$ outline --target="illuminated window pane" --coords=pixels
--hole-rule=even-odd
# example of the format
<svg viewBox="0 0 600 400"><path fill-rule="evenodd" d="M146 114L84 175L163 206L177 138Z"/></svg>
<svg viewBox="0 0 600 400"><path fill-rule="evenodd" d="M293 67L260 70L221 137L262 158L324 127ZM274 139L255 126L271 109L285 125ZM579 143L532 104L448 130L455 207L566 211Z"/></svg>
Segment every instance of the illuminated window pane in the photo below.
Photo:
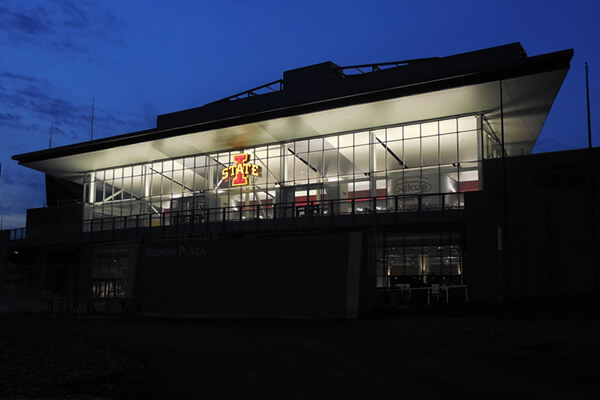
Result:
<svg viewBox="0 0 600 400"><path fill-rule="evenodd" d="M433 122L423 123L421 126L421 136L429 136L438 135L438 123L439 122L435 121Z"/></svg>
<svg viewBox="0 0 600 400"><path fill-rule="evenodd" d="M308 155L308 161L311 168L309 168L309 177L312 179L320 178L322 174L323 168L323 151L311 151ZM316 171L313 170L316 169Z"/></svg>
<svg viewBox="0 0 600 400"><path fill-rule="evenodd" d="M382 144L378 143L374 144L373 143L375 154L374 172L375 171L384 171L386 167L386 149Z"/></svg>
<svg viewBox="0 0 600 400"><path fill-rule="evenodd" d="M151 194L152 196L161 195L161 176L157 174L155 174L151 176Z"/></svg>
<svg viewBox="0 0 600 400"><path fill-rule="evenodd" d="M377 130L373 130L371 136L370 134L370 139L375 145L375 143L379 143L378 139L383 142L387 141L386 140L386 130L384 129L381 129Z"/></svg>
<svg viewBox="0 0 600 400"><path fill-rule="evenodd" d="M281 151L281 145L269 145L268 148L269 157L272 157L279 156Z"/></svg>
<svg viewBox="0 0 600 400"><path fill-rule="evenodd" d="M478 147L477 144L477 131L472 131L468 132L461 132L459 135L459 150L460 162L471 161L477 160Z"/></svg>
<svg viewBox="0 0 600 400"><path fill-rule="evenodd" d="M323 152L324 161L323 170L324 175L328 177L334 177L338 175L338 159L337 161L338 151L336 150L327 150Z"/></svg>
<svg viewBox="0 0 600 400"><path fill-rule="evenodd" d="M195 157L195 167L202 167L206 165L206 156L199 156Z"/></svg>
<svg viewBox="0 0 600 400"><path fill-rule="evenodd" d="M347 148L339 148L339 171L340 175L353 174L354 166L354 149L351 147Z"/></svg>
<svg viewBox="0 0 600 400"><path fill-rule="evenodd" d="M306 164L306 160L298 158L296 158L295 163L295 172L294 176L297 183L297 185L299 181L303 181L308 179L308 168ZM304 155L305 157L305 154L301 154Z"/></svg>
<svg viewBox="0 0 600 400"><path fill-rule="evenodd" d="M354 140L354 144L355 146L364 145L369 143L369 132L367 131L365 132L360 132L355 134Z"/></svg>
<svg viewBox="0 0 600 400"><path fill-rule="evenodd" d="M354 167L355 174L363 174L369 172L369 165L370 157L369 153L370 147L367 143L366 145L360 146L355 147L354 159L354 163L355 169Z"/></svg>
<svg viewBox="0 0 600 400"><path fill-rule="evenodd" d="M402 128L403 127L396 127L392 128L388 128L387 131L387 135L386 139L388 143L389 142L403 139ZM383 138L379 138L382 139L383 141Z"/></svg>
<svg viewBox="0 0 600 400"><path fill-rule="evenodd" d="M478 167L476 162L470 163L461 163L461 166L459 170L459 191L463 192L479 190L479 178Z"/></svg>
<svg viewBox="0 0 600 400"><path fill-rule="evenodd" d="M295 143L295 147L294 151L298 154L300 154L307 153L309 148L309 144L308 140L304 140L296 142Z"/></svg>
<svg viewBox="0 0 600 400"><path fill-rule="evenodd" d="M281 174L281 157L272 157L267 160L267 168L262 171L263 175L267 175L267 180L269 184L275 183L279 183L282 179Z"/></svg>
<svg viewBox="0 0 600 400"><path fill-rule="evenodd" d="M330 136L324 138L324 148L327 149L338 148L338 136Z"/></svg>
<svg viewBox="0 0 600 400"><path fill-rule="evenodd" d="M414 138L418 138L420 135L420 125L416 124L417 125L409 125L404 127L404 139Z"/></svg>
<svg viewBox="0 0 600 400"><path fill-rule="evenodd" d="M458 128L459 132L470 130L474 130L477 129L477 118L474 116L471 116L467 117L463 117L458 119Z"/></svg>
<svg viewBox="0 0 600 400"><path fill-rule="evenodd" d="M254 152L254 154L250 162L255 163L261 166L261 167L265 167L265 165L267 157L268 152L266 147L262 147L264 148L256 149Z"/></svg>
<svg viewBox="0 0 600 400"><path fill-rule="evenodd" d="M131 198L132 188L132 178L130 177L126 177L128 178L123 178L122 184L122 188L123 192L122 193L122 197L123 199L127 199Z"/></svg>
<svg viewBox="0 0 600 400"><path fill-rule="evenodd" d="M193 190L194 180L194 176L193 169L186 169L184 170L183 171L183 180L182 182L185 187L184 191L189 191Z"/></svg>
<svg viewBox="0 0 600 400"><path fill-rule="evenodd" d="M457 132L457 121L455 117L451 119L439 121L439 126L440 134L453 133Z"/></svg>
<svg viewBox="0 0 600 400"><path fill-rule="evenodd" d="M134 176L132 179L132 193L134 197L140 199L143 195L143 177L141 176Z"/></svg>
<svg viewBox="0 0 600 400"><path fill-rule="evenodd" d="M323 139L321 138L317 138L319 139L311 139L309 142L309 150L310 152L321 151L323 150Z"/></svg>
<svg viewBox="0 0 600 400"><path fill-rule="evenodd" d="M405 164L404 159L403 151L404 151L404 141L395 141L387 143L386 160L386 169L389 170L403 169Z"/></svg>
<svg viewBox="0 0 600 400"><path fill-rule="evenodd" d="M289 154L285 156L285 172L283 178L282 176L283 181L290 183L294 180L294 163L295 157L296 156Z"/></svg>
<svg viewBox="0 0 600 400"><path fill-rule="evenodd" d="M440 141L440 164L449 164L457 162L457 134L448 134L446 135L442 135L439 137Z"/></svg>
<svg viewBox="0 0 600 400"><path fill-rule="evenodd" d="M194 168L195 164L194 166L195 161L194 157L189 157L184 160L184 167L187 169Z"/></svg>
<svg viewBox="0 0 600 400"><path fill-rule="evenodd" d="M221 167L225 165L226 166L227 166L231 163L231 159L230 154L229 152L225 153L222 153L218 154L217 159L218 163ZM244 151L234 151L233 156L244 153L242 152Z"/></svg>
<svg viewBox="0 0 600 400"><path fill-rule="evenodd" d="M339 136L339 147L341 148L345 147L349 147L353 146L354 142L354 136L351 134L346 134L348 135L343 135Z"/></svg>
<svg viewBox="0 0 600 400"><path fill-rule="evenodd" d="M438 164L438 139L437 135L432 137L426 137L422 138L422 166L432 166Z"/></svg>
<svg viewBox="0 0 600 400"><path fill-rule="evenodd" d="M170 194L171 192L171 181L172 183L171 177L172 173L170 172L163 172L161 183L161 194Z"/></svg>
<svg viewBox="0 0 600 400"><path fill-rule="evenodd" d="M404 141L404 164L409 168L419 167L421 160L421 152L420 139L411 139Z"/></svg>

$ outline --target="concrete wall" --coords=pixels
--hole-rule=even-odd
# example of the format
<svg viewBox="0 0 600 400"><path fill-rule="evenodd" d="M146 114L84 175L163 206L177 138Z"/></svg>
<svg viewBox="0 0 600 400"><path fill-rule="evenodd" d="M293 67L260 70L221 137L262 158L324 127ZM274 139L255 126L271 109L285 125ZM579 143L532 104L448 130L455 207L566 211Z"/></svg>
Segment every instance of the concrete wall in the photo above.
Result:
<svg viewBox="0 0 600 400"><path fill-rule="evenodd" d="M600 184L600 149L594 149L593 174L590 174L589 152L585 150L558 152L511 158L506 159L506 196L503 192L502 161L498 160L485 161L484 176L485 191L467 197L466 219L467 245L465 258L468 263L467 280L474 299L490 300L499 297L509 300L558 299L566 301L576 297L597 295L598 281L597 264L594 260L594 248L600 249L600 235L596 230L596 243L592 243L592 226L597 230L600 220L599 198L597 189ZM592 188L596 201L592 204ZM501 239L499 244L498 235L499 226ZM595 222L591 217L595 212Z"/></svg>
<svg viewBox="0 0 600 400"><path fill-rule="evenodd" d="M78 240L81 233L81 225L83 209L83 204L71 204L33 209L27 209L27 239L32 240L39 240L43 243L52 240L67 242Z"/></svg>
<svg viewBox="0 0 600 400"><path fill-rule="evenodd" d="M135 307L144 315L283 317L318 317L327 318L356 317L358 313L362 241L360 233L345 233L323 234L290 234L283 236L242 236L210 241L199 241L147 242L140 245L133 289Z"/></svg>

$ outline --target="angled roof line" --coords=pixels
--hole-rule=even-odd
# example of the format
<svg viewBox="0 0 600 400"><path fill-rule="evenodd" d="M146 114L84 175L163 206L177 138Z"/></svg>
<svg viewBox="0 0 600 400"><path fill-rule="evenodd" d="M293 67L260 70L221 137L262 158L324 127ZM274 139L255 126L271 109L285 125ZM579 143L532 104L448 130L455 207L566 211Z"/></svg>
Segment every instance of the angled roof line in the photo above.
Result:
<svg viewBox="0 0 600 400"><path fill-rule="evenodd" d="M573 53L572 49L529 57L524 57L524 51L519 43L513 44L440 58L422 59L412 65L405 65L400 68L390 68L362 75L349 75L344 79L328 79L306 83L301 79L313 77L304 75L315 67L330 71L340 68L349 68L357 66L340 67L330 62L288 71L284 75L302 78L294 81L295 87L291 88L284 81L283 89L259 96L250 94L273 84L278 84L279 80L201 107L158 116L158 122L156 128L75 144L16 155L11 158L22 164L95 151L193 133L314 112L335 108L442 90L450 88L569 68ZM243 97L238 101L224 101L236 96ZM382 65L387 63L365 65Z"/></svg>

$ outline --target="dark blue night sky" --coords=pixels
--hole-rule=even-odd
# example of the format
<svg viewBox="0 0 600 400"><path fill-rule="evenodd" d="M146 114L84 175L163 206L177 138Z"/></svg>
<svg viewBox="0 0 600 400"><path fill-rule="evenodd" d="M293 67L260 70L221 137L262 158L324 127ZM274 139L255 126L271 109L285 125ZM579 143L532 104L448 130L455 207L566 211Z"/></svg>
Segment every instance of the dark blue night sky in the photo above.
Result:
<svg viewBox="0 0 600 400"><path fill-rule="evenodd" d="M53 125L53 147L89 140L92 96L95 100L94 138L99 138L155 127L156 115L198 106L280 78L285 70L330 60L340 65L360 64L449 55L520 41L530 56L571 48L575 50L571 68L536 144L535 152L557 151L587 146L584 61L589 61L594 144L600 144L597 113L600 96L599 2L592 0L417 1L304 1L296 2L225 0L215 2L193 1L140 1L0 0L0 161L3 167L0 182L0 214L5 228L25 226L25 209L44 205L43 174L19 166L9 158L13 155L48 148L50 129Z"/></svg>

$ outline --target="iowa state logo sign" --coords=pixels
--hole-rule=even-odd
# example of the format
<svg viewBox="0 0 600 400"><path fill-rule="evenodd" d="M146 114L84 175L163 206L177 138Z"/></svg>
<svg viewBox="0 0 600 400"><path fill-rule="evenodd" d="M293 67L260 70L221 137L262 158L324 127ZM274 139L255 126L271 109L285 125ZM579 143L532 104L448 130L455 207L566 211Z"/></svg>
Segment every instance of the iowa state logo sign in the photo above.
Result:
<svg viewBox="0 0 600 400"><path fill-rule="evenodd" d="M222 172L222 179L224 183L232 180L232 186L243 186L249 184L249 176L251 175L256 177L260 176L262 170L261 167L255 164L249 163L250 155L248 154L241 154L233 156L235 164L223 169Z"/></svg>

